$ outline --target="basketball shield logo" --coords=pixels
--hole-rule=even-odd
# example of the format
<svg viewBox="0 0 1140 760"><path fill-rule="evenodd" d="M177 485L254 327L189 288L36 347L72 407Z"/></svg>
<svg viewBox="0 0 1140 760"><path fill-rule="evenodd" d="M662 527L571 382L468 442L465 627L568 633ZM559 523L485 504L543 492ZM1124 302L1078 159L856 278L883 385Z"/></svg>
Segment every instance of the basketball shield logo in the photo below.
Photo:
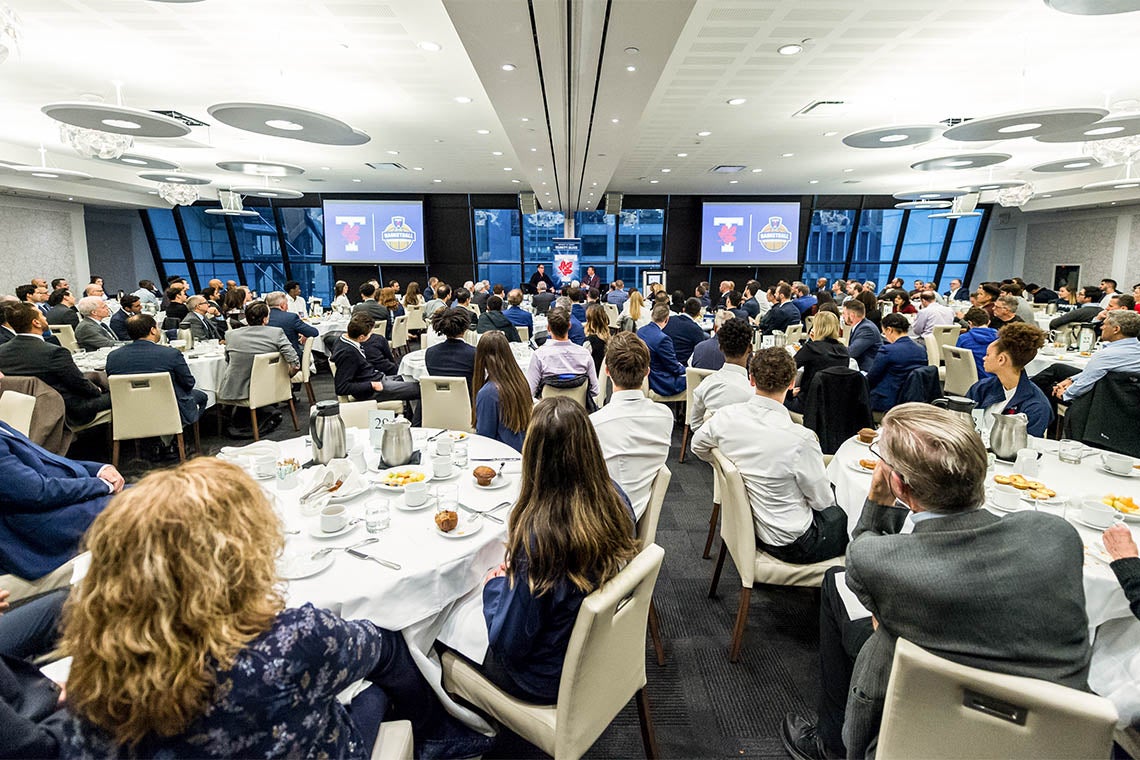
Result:
<svg viewBox="0 0 1140 760"><path fill-rule="evenodd" d="M397 252L403 252L412 246L416 239L416 232L406 225L404 216L393 216L391 221L381 234L381 239L390 250Z"/></svg>
<svg viewBox="0 0 1140 760"><path fill-rule="evenodd" d="M769 218L769 222L758 232L758 241L767 251L775 253L784 249L791 242L791 234L782 221L781 217L774 216Z"/></svg>

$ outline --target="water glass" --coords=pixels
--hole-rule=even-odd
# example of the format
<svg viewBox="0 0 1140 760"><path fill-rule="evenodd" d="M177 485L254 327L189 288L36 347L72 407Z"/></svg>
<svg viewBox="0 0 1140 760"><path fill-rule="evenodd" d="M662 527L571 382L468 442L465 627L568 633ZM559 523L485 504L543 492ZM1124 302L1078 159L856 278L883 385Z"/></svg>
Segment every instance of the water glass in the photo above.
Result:
<svg viewBox="0 0 1140 760"><path fill-rule="evenodd" d="M452 454L452 461L456 468L465 468L468 464L468 442L464 440L454 442Z"/></svg>
<svg viewBox="0 0 1140 760"><path fill-rule="evenodd" d="M1080 441L1069 439L1064 439L1059 442L1058 451L1058 457L1061 462L1073 464L1080 464L1082 454L1084 447Z"/></svg>
<svg viewBox="0 0 1140 760"><path fill-rule="evenodd" d="M388 528L390 524L391 514L390 502L387 498L372 498L366 505L365 510L365 524L367 532L373 534L379 533Z"/></svg>
<svg viewBox="0 0 1140 760"><path fill-rule="evenodd" d="M457 511L458 507L458 488L455 486L441 486L436 487L435 494L437 502L437 511Z"/></svg>

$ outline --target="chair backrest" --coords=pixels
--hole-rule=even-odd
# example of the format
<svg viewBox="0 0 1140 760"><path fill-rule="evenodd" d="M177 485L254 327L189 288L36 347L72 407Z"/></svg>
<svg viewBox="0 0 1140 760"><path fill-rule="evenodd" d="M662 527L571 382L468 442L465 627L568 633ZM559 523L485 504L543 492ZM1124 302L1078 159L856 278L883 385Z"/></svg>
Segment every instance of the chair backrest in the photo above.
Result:
<svg viewBox="0 0 1140 760"><path fill-rule="evenodd" d="M942 361L940 347L935 336L932 334L923 337L923 344L927 353L928 366L939 367Z"/></svg>
<svg viewBox="0 0 1140 760"><path fill-rule="evenodd" d="M693 395L696 390L704 379L710 375L714 374L715 370L704 369L692 367L686 367L685 371L686 385L685 400L690 409L693 402Z"/></svg>
<svg viewBox="0 0 1140 760"><path fill-rule="evenodd" d="M57 325L51 325L51 331L57 338L62 346L66 348L73 354L78 352L79 348L72 325L62 324Z"/></svg>
<svg viewBox="0 0 1140 760"><path fill-rule="evenodd" d="M541 391L541 398L548 398L562 396L568 397L578 403L585 409L587 408L588 381L578 386L566 388L554 387L550 385L544 384Z"/></svg>
<svg viewBox="0 0 1140 760"><path fill-rule="evenodd" d="M305 383L310 381L312 365L312 354L313 354L315 338L310 338L305 341L302 350L300 376L300 382Z"/></svg>
<svg viewBox="0 0 1140 760"><path fill-rule="evenodd" d="M35 396L9 390L5 390L0 396L0 420L26 436L30 435L31 425L36 403Z"/></svg>
<svg viewBox="0 0 1140 760"><path fill-rule="evenodd" d="M596 407L600 409L607 403L612 392L612 382L606 371L606 364L604 358L597 372L598 385L599 391L595 401Z"/></svg>
<svg viewBox="0 0 1140 760"><path fill-rule="evenodd" d="M339 414L346 428L369 429L369 412L378 409L378 403L372 399L364 401L353 401L341 402L339 406Z"/></svg>
<svg viewBox="0 0 1140 760"><path fill-rule="evenodd" d="M596 740L639 689L646 684L644 651L649 607L664 554L660 546L653 544L647 547L613 578L583 600L569 642L564 662L557 701L554 757L577 757Z"/></svg>
<svg viewBox="0 0 1140 760"><path fill-rule="evenodd" d="M927 338L927 340L933 339L939 350L940 357L944 359L944 355L942 349L948 346L954 347L961 333L961 328L956 324L950 325L938 325L934 326L932 336Z"/></svg>
<svg viewBox="0 0 1140 760"><path fill-rule="evenodd" d="M787 344L797 343L803 338L803 324L794 324L788 326L785 330L785 336Z"/></svg>
<svg viewBox="0 0 1140 760"><path fill-rule="evenodd" d="M250 408L255 409L291 399L290 367L279 352L256 354L252 366L248 404Z"/></svg>
<svg viewBox="0 0 1140 760"><path fill-rule="evenodd" d="M654 543L662 507L671 479L671 471L663 464L659 469L653 481L649 500L646 509L637 524L637 536L643 548Z"/></svg>
<svg viewBox="0 0 1140 760"><path fill-rule="evenodd" d="M328 359L328 364L330 369L330 373L335 380L336 373L336 365L332 358Z"/></svg>
<svg viewBox="0 0 1140 760"><path fill-rule="evenodd" d="M603 303L603 307L608 317L609 321L610 327L615 329L619 327L620 323L620 311L616 305L607 302Z"/></svg>
<svg viewBox="0 0 1140 760"><path fill-rule="evenodd" d="M946 375L944 385L946 395L964 396L972 385L976 383L978 379L977 367L973 353L968 349L949 346L943 346L943 354L946 364Z"/></svg>
<svg viewBox="0 0 1140 760"><path fill-rule="evenodd" d="M401 349L406 347L408 340L408 317L406 315L397 317L396 318L393 325L390 346L393 349Z"/></svg>
<svg viewBox="0 0 1140 760"><path fill-rule="evenodd" d="M1100 758L1110 757L1117 711L1110 701L1102 697L1038 679L996 673L961 665L931 654L908 640L899 639L896 643L889 684L887 688L876 756L884 760L919 757L934 759L995 757L1010 758Z"/></svg>
<svg viewBox="0 0 1140 760"><path fill-rule="evenodd" d="M481 309L477 304L471 303L468 308L476 315L481 315Z"/></svg>
<svg viewBox="0 0 1140 760"><path fill-rule="evenodd" d="M849 326L842 318L840 321L841 330L841 334L838 341L846 346L849 342L850 334L853 328L850 324Z"/></svg>
<svg viewBox="0 0 1140 760"><path fill-rule="evenodd" d="M125 440L165 435L176 435L182 432L183 427L171 376L166 372L139 374L113 375L108 378L113 413L112 418L112 435L114 440Z"/></svg>
<svg viewBox="0 0 1140 760"><path fill-rule="evenodd" d="M809 315L804 318L804 335L810 337L810 333L814 322L814 315Z"/></svg>
<svg viewBox="0 0 1140 760"><path fill-rule="evenodd" d="M516 326L516 330L520 338L521 342L525 343L529 342L530 338L530 328L523 326Z"/></svg>
<svg viewBox="0 0 1140 760"><path fill-rule="evenodd" d="M466 378L424 375L419 380L421 392L422 427L441 428L471 432L471 399L467 384Z"/></svg>
<svg viewBox="0 0 1140 760"><path fill-rule="evenodd" d="M751 508L742 478L734 463L722 454L719 448L714 448L712 464L720 483L721 515L721 537L731 556L740 576L743 588L752 588L755 578L756 541Z"/></svg>
<svg viewBox="0 0 1140 760"><path fill-rule="evenodd" d="M423 314L423 304L412 306L405 306L405 310L407 318L406 326L408 330L425 330L427 326Z"/></svg>

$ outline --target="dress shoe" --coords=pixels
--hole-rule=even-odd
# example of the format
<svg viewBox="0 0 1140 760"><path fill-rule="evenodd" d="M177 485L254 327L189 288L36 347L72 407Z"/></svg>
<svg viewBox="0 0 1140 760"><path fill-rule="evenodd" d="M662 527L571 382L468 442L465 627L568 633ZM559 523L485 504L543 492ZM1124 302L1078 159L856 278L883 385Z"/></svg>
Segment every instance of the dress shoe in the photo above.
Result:
<svg viewBox="0 0 1140 760"><path fill-rule="evenodd" d="M827 751L819 735L815 724L794 713L788 713L785 717L781 729L781 738L785 749L790 756L796 760L828 760L837 757Z"/></svg>

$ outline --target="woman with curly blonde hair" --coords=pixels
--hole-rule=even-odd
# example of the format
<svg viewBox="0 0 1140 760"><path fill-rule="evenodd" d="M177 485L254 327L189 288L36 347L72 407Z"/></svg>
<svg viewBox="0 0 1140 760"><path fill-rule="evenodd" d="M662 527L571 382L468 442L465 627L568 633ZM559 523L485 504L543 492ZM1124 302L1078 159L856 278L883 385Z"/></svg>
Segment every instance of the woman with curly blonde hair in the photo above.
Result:
<svg viewBox="0 0 1140 760"><path fill-rule="evenodd" d="M630 290L629 296L622 308L620 315L621 319L622 329L636 331L650 322L650 307L647 307L644 296L635 288Z"/></svg>
<svg viewBox="0 0 1140 760"><path fill-rule="evenodd" d="M416 724L417 740L444 723L442 709L412 661L403 637L364 621L347 621L311 605L287 609L275 565L284 543L281 524L258 485L236 465L201 457L173 469L152 473L114 499L88 530L84 543L92 556L90 569L65 606L61 651L74 657L67 686L68 704L74 717L63 746L63 756L85 758L170 756L189 757L360 757L369 755L388 698ZM371 710L357 709L351 715L335 698L338 692L363 677L382 688L364 700Z"/></svg>

